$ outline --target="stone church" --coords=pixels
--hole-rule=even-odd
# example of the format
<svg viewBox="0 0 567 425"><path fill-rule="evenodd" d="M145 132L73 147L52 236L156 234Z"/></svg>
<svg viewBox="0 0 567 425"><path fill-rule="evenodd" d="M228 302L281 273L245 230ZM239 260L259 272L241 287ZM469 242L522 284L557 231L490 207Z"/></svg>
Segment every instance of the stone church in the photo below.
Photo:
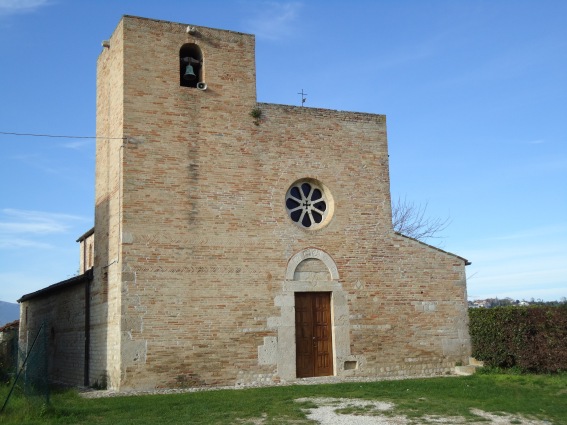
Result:
<svg viewBox="0 0 567 425"><path fill-rule="evenodd" d="M98 58L95 227L80 238L82 274L21 297L21 342L29 341L43 323L47 330L51 379L75 385L105 385L115 390L289 382L326 376L340 378L432 375L450 373L457 363L467 363L470 352L465 271L467 260L392 231L386 117L382 115L260 103L256 99L254 35L124 15Z"/></svg>

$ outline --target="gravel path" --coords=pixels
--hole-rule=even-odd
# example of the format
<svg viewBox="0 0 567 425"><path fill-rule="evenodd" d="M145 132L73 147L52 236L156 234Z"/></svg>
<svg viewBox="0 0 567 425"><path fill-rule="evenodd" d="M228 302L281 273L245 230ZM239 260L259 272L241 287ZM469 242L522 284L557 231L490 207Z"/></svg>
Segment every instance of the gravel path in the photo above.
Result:
<svg viewBox="0 0 567 425"><path fill-rule="evenodd" d="M307 410L307 417L321 425L386 425L447 424L456 425L460 424L479 425L552 425L547 421L530 420L517 415L510 415L506 414L498 415L491 414L478 409L471 409L472 414L479 416L479 421L469 422L463 417L452 417L428 416L421 418L419 423L404 416L395 416L390 413L395 404L376 401L334 398L303 398L295 401L302 402L310 401L318 406ZM352 413L345 414L339 411L343 409L350 411L356 410L356 414Z"/></svg>
<svg viewBox="0 0 567 425"><path fill-rule="evenodd" d="M410 379L423 379L445 377L449 378L454 377L458 377L458 375L419 375L379 378L381 379L372 378L356 377L348 378L342 377L340 378L332 376L328 377L306 378L285 382L275 384L271 383L262 383L241 385L217 387L170 388L164 389L136 390L125 390L120 392L113 390L96 390L89 388L83 388L79 389L82 397L87 398L98 398L122 396L133 396L155 394L174 394L207 391L230 390L237 390L249 388L255 388L279 386L306 385L328 384L354 382L369 382L399 380Z"/></svg>

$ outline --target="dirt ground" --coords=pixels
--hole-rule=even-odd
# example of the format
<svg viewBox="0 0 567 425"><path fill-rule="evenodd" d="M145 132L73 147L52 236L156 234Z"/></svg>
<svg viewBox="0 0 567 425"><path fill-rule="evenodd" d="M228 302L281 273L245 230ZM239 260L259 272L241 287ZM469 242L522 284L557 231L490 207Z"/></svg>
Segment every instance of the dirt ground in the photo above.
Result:
<svg viewBox="0 0 567 425"><path fill-rule="evenodd" d="M451 417L429 416L422 418L418 421L402 416L393 416L390 412L395 405L389 403L363 400L332 398L303 398L295 401L302 402L313 402L317 407L307 409L307 417L312 420L322 425L408 425L431 424L470 424L474 425L478 424L489 425L493 424L504 425L550 425L551 422L529 419L516 415L501 414L497 415L489 413L476 409L471 409L471 413L479 417L478 421L468 422L464 417Z"/></svg>

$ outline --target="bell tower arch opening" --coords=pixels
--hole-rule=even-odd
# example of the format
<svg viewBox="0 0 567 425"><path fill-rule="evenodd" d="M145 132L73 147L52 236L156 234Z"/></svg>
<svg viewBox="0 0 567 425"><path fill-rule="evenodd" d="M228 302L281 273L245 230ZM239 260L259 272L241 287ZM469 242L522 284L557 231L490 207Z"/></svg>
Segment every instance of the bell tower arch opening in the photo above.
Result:
<svg viewBox="0 0 567 425"><path fill-rule="evenodd" d="M179 64L180 86L187 87L196 88L200 87L199 83L203 83L203 57L202 52L199 46L193 43L187 43L182 46L179 52Z"/></svg>

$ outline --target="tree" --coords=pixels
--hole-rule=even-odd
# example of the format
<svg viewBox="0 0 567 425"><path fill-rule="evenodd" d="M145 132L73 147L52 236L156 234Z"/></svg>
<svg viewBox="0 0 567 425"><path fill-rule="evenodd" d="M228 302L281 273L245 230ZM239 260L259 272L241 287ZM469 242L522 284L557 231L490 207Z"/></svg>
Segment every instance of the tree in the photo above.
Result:
<svg viewBox="0 0 567 425"><path fill-rule="evenodd" d="M440 218L431 218L426 215L428 204L423 205L411 203L404 199L398 198L397 202L392 204L392 222L394 231L415 239L422 241L433 238L441 238L440 233L446 229L450 223L449 218L442 219Z"/></svg>

